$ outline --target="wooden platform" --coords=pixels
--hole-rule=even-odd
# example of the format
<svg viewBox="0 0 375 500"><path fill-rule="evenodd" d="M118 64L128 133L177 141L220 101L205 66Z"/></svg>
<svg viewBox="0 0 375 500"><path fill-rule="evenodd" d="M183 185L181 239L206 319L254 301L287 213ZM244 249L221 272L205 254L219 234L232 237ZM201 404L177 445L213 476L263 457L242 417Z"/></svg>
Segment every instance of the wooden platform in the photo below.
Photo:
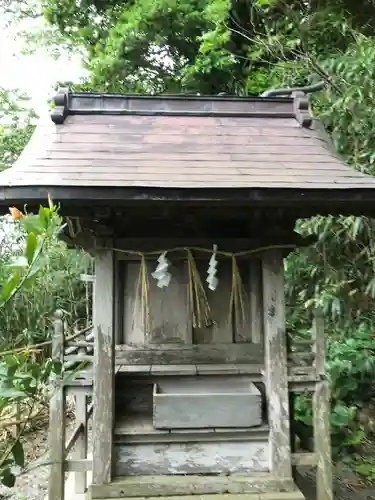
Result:
<svg viewBox="0 0 375 500"><path fill-rule="evenodd" d="M292 479L284 480L277 479L266 473L255 473L250 476L199 476L195 475L187 476L145 476L118 478L107 485L90 485L86 500L107 500L117 498L145 498L152 500L162 497L166 500L195 500L199 495L199 500L304 500L305 498Z"/></svg>
<svg viewBox="0 0 375 500"><path fill-rule="evenodd" d="M114 436L113 463L113 473L122 476L152 475L187 474L247 474L269 470L268 460L269 452L268 436L269 432L268 426L262 425L256 427L240 428L223 428L158 430L153 427L151 415L128 415L123 419L116 421Z"/></svg>
<svg viewBox="0 0 375 500"><path fill-rule="evenodd" d="M203 439L209 439L215 441L225 440L230 438L232 440L255 439L268 439L269 427L265 424L260 426L243 428L230 428L188 429L159 430L154 428L151 415L139 414L131 414L116 419L114 434L114 441L130 443L135 442L170 442L183 440L191 442L200 441Z"/></svg>
<svg viewBox="0 0 375 500"><path fill-rule="evenodd" d="M258 493L242 494L225 494L203 495L198 496L199 500L305 500L304 496L300 490L292 492L273 492L256 494ZM174 496L152 497L138 497L138 500L161 500L193 500L197 499L197 495L184 495L182 496ZM115 497L109 497L101 500L109 500ZM132 497L120 497L125 500ZM87 500L93 498L88 496Z"/></svg>
<svg viewBox="0 0 375 500"><path fill-rule="evenodd" d="M116 368L116 373L132 375L144 375L171 376L175 375L180 376L205 375L253 375L256 380L261 380L264 367L263 363L259 364L238 364L234 363L210 364L188 364L155 364L141 365L121 364ZM123 351L119 351L118 363L120 363L123 355Z"/></svg>

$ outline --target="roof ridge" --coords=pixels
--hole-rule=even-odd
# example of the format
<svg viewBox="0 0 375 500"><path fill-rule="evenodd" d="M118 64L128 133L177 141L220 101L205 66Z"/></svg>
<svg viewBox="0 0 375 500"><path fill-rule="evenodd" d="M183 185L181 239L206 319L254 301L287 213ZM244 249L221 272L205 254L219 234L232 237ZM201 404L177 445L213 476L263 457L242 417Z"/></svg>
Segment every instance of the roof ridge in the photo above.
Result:
<svg viewBox="0 0 375 500"><path fill-rule="evenodd" d="M241 203L269 203L273 198L275 203L290 204L290 199L285 190L289 190L296 206L304 210L307 199L319 209L320 201L330 210L331 199L346 209L346 201L351 201L361 210L363 195L374 208L375 178L351 170L337 155L321 121L311 116L308 96L303 89L294 89L288 97L261 97L239 98L232 97L138 96L84 93L74 93L64 87L56 94L50 120L39 125L14 167L0 176L0 212L2 194L12 200L43 198L48 189L57 189L62 202L75 204L81 198L74 198L80 190L90 189L90 199L116 202L123 197L140 201L150 195L145 190L189 190L199 203L208 201L206 194L200 195L197 190L223 190L225 200L237 200L235 190L243 191ZM170 199L168 194L157 191L157 200ZM332 193L339 190L347 194L335 198ZM284 202L278 195L283 192Z"/></svg>
<svg viewBox="0 0 375 500"><path fill-rule="evenodd" d="M69 115L140 115L153 116L157 115L182 116L203 116L265 118L295 118L302 127L310 127L312 122L308 96L302 91L295 92L288 96L250 96L246 97L230 96L213 96L159 95L137 94L113 94L85 92L73 92L68 88L60 88L53 100L54 106L50 115L53 122L57 125L61 125Z"/></svg>

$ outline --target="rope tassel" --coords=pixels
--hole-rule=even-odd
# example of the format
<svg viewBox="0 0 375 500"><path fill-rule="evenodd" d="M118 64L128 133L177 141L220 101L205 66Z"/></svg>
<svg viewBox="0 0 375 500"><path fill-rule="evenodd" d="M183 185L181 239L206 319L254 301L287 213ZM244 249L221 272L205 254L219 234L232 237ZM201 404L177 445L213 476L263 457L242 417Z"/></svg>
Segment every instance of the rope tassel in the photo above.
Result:
<svg viewBox="0 0 375 500"><path fill-rule="evenodd" d="M212 316L211 311L205 290L201 280L199 272L197 268L195 260L191 251L187 250L188 258L188 287L190 307L192 312L193 328L206 328L212 326Z"/></svg>
<svg viewBox="0 0 375 500"><path fill-rule="evenodd" d="M238 327L239 325L244 326L246 323L246 309L247 297L245 288L240 273L235 255L232 255L232 288L230 298L230 305L228 321L231 325L232 315L234 311L234 317L235 323Z"/></svg>
<svg viewBox="0 0 375 500"><path fill-rule="evenodd" d="M141 254L141 259L140 263L139 272L136 289L136 293L137 299L141 298L140 299L140 305L143 328L147 337L151 334L150 304L150 285L148 273L148 268L145 256ZM137 309L138 301L139 300L135 300L135 306L133 316L133 327L134 329L134 324L137 313Z"/></svg>

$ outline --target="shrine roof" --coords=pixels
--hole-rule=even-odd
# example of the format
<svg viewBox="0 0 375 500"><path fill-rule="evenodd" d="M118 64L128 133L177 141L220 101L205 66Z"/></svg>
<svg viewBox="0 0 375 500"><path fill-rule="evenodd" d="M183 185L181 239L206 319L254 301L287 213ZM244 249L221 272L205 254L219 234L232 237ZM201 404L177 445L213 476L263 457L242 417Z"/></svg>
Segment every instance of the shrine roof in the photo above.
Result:
<svg viewBox="0 0 375 500"><path fill-rule="evenodd" d="M243 196L256 199L262 193L303 193L314 192L340 198L353 197L358 201L364 196L375 200L375 178L351 168L338 156L320 122L311 116L306 96L299 92L291 97L161 96L88 93L77 93L62 89L55 98L55 105L49 121L38 125L29 143L13 167L0 174L0 200L17 200L20 196L37 198L52 190L62 199L78 196L78 188L82 190L82 199L105 199L111 191L120 193L119 189L131 190L133 197L157 189L159 194L169 189L194 193L198 197L208 190L219 190L225 197L239 189Z"/></svg>

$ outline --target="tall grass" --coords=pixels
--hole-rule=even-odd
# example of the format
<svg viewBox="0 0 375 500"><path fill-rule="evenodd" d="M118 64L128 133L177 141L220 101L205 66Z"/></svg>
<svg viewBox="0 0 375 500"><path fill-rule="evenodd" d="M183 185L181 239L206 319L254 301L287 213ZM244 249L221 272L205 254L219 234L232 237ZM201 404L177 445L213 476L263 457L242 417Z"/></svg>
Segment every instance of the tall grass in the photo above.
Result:
<svg viewBox="0 0 375 500"><path fill-rule="evenodd" d="M61 241L54 241L49 243L48 250L42 264L41 272L31 289L23 287L11 301L4 307L0 309L0 350L39 342L48 339L52 331L52 314L58 308L64 310L69 324L84 323L85 319L87 302L85 284L79 279L82 273L89 272L92 264L91 259L85 252L75 249L68 249L65 243ZM0 263L0 283L4 282L8 272L7 265L11 256L16 254L23 236L20 228L10 223L4 218L0 218L0 234L1 238Z"/></svg>

